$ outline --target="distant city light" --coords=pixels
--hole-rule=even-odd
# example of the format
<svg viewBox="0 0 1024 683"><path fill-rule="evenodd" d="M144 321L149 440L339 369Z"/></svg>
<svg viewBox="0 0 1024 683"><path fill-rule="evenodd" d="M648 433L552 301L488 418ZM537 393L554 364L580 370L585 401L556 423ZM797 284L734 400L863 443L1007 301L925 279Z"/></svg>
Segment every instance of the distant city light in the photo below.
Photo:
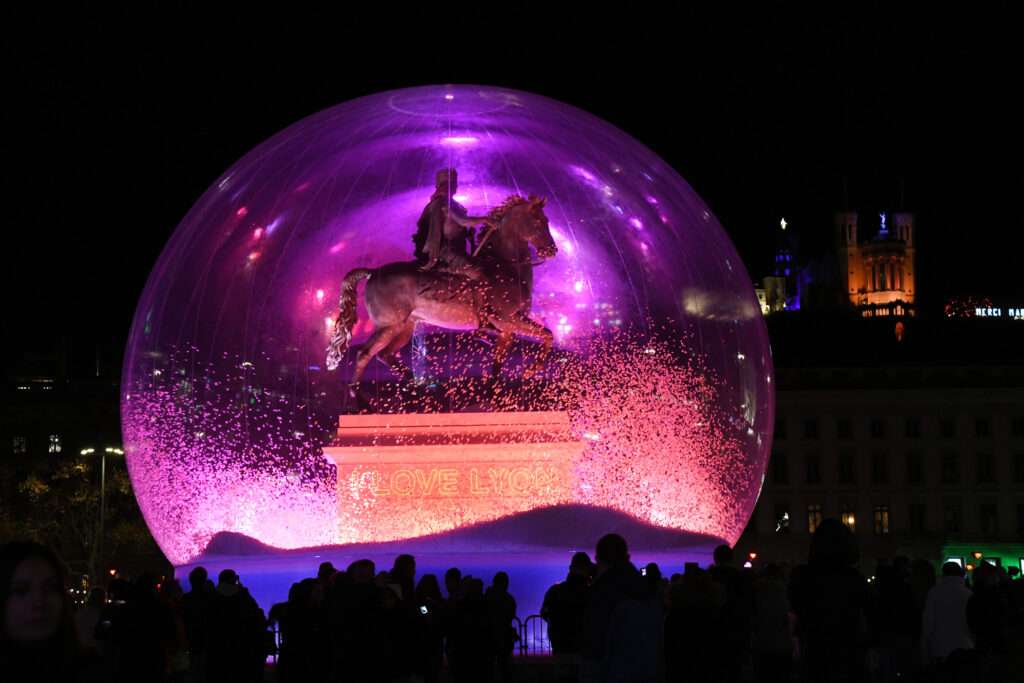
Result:
<svg viewBox="0 0 1024 683"><path fill-rule="evenodd" d="M784 217L780 220L780 224L781 230L785 231L787 227L787 222Z"/></svg>

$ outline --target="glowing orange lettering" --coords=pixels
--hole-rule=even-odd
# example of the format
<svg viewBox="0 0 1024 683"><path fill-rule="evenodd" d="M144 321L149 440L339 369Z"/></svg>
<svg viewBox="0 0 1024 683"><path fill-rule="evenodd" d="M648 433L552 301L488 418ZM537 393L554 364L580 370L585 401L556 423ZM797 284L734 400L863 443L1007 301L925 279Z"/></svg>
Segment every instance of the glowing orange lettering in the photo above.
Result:
<svg viewBox="0 0 1024 683"><path fill-rule="evenodd" d="M391 488L396 495L403 496L411 496L415 487L415 478L412 472L406 469L401 469L394 472L391 477Z"/></svg>
<svg viewBox="0 0 1024 683"><path fill-rule="evenodd" d="M440 484L438 491L441 496L454 496L458 494L458 471L454 469L442 469L433 471L439 474Z"/></svg>
<svg viewBox="0 0 1024 683"><path fill-rule="evenodd" d="M470 495L487 495L491 493L491 490L484 486L481 486L480 477L477 468L474 467L470 469Z"/></svg>
<svg viewBox="0 0 1024 683"><path fill-rule="evenodd" d="M369 475L370 487L372 493L376 496L389 496L391 492L390 489L386 484L385 478L377 471L366 473Z"/></svg>
<svg viewBox="0 0 1024 683"><path fill-rule="evenodd" d="M429 479L425 474L424 470L418 469L414 471L416 481L417 493L422 496L429 496L438 482L439 474L439 469L433 469L429 470Z"/></svg>
<svg viewBox="0 0 1024 683"><path fill-rule="evenodd" d="M505 485L508 475L508 470L505 468L488 468L488 476L490 480L493 491L498 495L502 495L505 489Z"/></svg>
<svg viewBox="0 0 1024 683"><path fill-rule="evenodd" d="M525 468L522 467L513 469L508 477L509 488L514 495L525 495L530 490L532 481L531 473Z"/></svg>

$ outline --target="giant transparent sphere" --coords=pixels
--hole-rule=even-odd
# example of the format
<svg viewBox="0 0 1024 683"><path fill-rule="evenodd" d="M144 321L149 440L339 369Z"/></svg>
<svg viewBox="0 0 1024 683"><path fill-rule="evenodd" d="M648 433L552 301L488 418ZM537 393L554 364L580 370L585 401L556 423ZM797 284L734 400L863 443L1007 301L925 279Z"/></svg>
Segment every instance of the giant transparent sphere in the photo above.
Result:
<svg viewBox="0 0 1024 683"><path fill-rule="evenodd" d="M335 468L324 457L342 414L365 413L553 410L564 412L581 447L561 504L610 510L650 526L736 542L751 513L763 478L774 418L772 368L766 330L747 271L721 225L687 183L653 152L617 128L571 106L535 95L485 86L416 87L357 99L308 117L256 147L217 179L178 226L153 270L136 311L126 355L122 399L123 428L132 482L149 527L170 561L182 565L200 556L220 533L241 534L275 550L345 545L357 536L341 523ZM324 355L337 317L341 280L351 270L413 259L413 233L435 189L436 173L450 167L459 172L455 200L477 217L515 195L540 197L557 255L542 261L534 249L531 318L552 332L554 349L544 357L537 340L517 337L498 377L489 373L494 334L420 323L398 357L411 370L412 380L373 360L354 399L348 388L356 354L374 330L360 287L352 343L337 370L328 371ZM381 542L457 529L466 519L435 505L418 517L430 523L387 532ZM541 357L542 371L526 379L525 370Z"/></svg>

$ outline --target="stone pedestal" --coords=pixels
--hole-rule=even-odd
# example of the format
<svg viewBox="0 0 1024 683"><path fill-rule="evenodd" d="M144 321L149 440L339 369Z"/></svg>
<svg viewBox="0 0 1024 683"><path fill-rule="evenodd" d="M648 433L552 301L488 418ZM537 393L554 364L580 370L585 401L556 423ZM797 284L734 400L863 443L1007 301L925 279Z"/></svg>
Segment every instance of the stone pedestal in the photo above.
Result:
<svg viewBox="0 0 1024 683"><path fill-rule="evenodd" d="M582 452L583 444L572 436L565 412L510 412L492 413L382 414L340 416L336 440L323 453L337 468L338 523L344 543L381 542L438 533L534 509L571 501L573 460Z"/></svg>

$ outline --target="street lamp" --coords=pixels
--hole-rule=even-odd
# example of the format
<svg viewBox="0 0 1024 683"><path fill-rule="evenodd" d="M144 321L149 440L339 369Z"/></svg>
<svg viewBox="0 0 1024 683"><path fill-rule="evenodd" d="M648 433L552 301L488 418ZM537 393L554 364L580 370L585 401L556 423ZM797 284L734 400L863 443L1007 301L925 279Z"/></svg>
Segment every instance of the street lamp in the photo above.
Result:
<svg viewBox="0 0 1024 683"><path fill-rule="evenodd" d="M101 483L99 533L97 545L97 556L102 562L103 556L103 550L105 531L105 468L107 454L124 456L123 449L115 447L107 447L100 453L101 459ZM80 451L82 456L93 455L97 450L90 447Z"/></svg>

